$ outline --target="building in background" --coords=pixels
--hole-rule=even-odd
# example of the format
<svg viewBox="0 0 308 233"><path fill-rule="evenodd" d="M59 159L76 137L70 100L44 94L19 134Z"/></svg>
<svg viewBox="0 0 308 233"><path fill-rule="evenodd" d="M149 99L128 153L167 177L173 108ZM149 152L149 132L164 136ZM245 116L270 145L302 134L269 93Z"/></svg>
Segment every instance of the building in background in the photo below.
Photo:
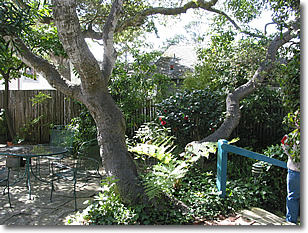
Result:
<svg viewBox="0 0 308 233"><path fill-rule="evenodd" d="M19 78L10 80L9 89L10 90L55 90L48 82L43 76L38 73L32 68L26 68L26 72L29 76L23 76L23 75ZM70 72L67 73L68 77L70 81L76 84L80 83L80 79L75 75L72 68L73 67L70 63L68 69L69 67ZM5 90L5 86L4 83L0 82L0 90ZM29 77L32 75L33 75L33 77Z"/></svg>
<svg viewBox="0 0 308 233"><path fill-rule="evenodd" d="M196 47L191 45L171 45L156 62L157 69L157 73L160 73L169 76L175 83L178 88L182 84L184 79L187 72L193 72L198 59L196 51Z"/></svg>

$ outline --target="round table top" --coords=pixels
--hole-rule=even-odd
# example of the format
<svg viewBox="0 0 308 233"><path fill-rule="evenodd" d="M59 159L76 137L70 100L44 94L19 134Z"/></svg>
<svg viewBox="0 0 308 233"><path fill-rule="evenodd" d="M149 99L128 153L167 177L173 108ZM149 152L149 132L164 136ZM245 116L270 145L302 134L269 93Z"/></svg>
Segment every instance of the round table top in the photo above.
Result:
<svg viewBox="0 0 308 233"><path fill-rule="evenodd" d="M69 150L65 149L67 148L44 145L18 145L14 146L0 147L0 155L16 156L23 157L33 157L46 156L62 154L67 152Z"/></svg>

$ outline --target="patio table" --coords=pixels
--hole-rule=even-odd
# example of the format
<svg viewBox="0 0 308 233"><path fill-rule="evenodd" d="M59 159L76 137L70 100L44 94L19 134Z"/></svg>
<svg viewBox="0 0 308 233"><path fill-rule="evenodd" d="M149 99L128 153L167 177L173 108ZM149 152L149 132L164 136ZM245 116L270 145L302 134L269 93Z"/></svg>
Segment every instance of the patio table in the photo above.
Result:
<svg viewBox="0 0 308 233"><path fill-rule="evenodd" d="M48 181L39 177L35 174L34 174L31 163L31 158L37 157L41 157L55 155L63 154L69 151L65 148L52 146L42 145L18 145L16 146L1 147L0 150L0 155L22 157L26 159L26 165L24 174L19 178L11 184L8 185L11 186L19 182L25 177L27 177L27 185L29 192L29 199L31 199L31 193L30 172L31 172L34 177L40 181L47 183L51 185L51 191L50 202L52 199L52 192L54 188L53 185L52 181Z"/></svg>

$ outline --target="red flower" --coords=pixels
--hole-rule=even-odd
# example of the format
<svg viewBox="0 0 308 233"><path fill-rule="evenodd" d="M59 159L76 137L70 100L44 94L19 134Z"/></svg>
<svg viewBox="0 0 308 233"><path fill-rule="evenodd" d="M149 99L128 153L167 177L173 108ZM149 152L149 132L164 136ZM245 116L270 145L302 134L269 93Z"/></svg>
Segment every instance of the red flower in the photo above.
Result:
<svg viewBox="0 0 308 233"><path fill-rule="evenodd" d="M287 141L288 137L286 134L281 141L281 142L284 146L286 139ZM286 145L288 145L287 143Z"/></svg>
<svg viewBox="0 0 308 233"><path fill-rule="evenodd" d="M162 121L162 117L160 117L159 120Z"/></svg>
<svg viewBox="0 0 308 233"><path fill-rule="evenodd" d="M184 120L188 120L188 116L186 116L185 115Z"/></svg>
<svg viewBox="0 0 308 233"><path fill-rule="evenodd" d="M161 125L166 125L166 121L161 121Z"/></svg>
<svg viewBox="0 0 308 233"><path fill-rule="evenodd" d="M164 108L164 112L168 112L165 110Z"/></svg>
<svg viewBox="0 0 308 233"><path fill-rule="evenodd" d="M177 128L175 128L174 131L177 131Z"/></svg>

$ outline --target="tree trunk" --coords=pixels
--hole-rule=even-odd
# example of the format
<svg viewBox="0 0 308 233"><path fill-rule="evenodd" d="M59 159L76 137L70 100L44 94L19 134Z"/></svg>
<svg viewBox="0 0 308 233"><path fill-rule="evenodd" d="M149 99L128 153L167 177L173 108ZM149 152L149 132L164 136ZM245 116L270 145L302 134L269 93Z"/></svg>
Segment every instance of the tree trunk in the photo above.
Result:
<svg viewBox="0 0 308 233"><path fill-rule="evenodd" d="M4 107L6 120L9 132L9 134L11 138L11 140L13 140L15 136L15 132L14 131L12 122L11 117L9 110L9 76L7 73L5 76L4 74L5 84L4 101Z"/></svg>
<svg viewBox="0 0 308 233"><path fill-rule="evenodd" d="M85 102L87 107L91 113L96 123L98 132L97 136L100 147L100 152L103 166L108 176L119 180L117 184L117 189L123 201L124 202L129 205L134 205L141 201L142 195L144 192L143 188L139 185L138 175L136 166L131 156L129 155L125 139L125 131L126 127L124 117L124 115L116 105L109 93L105 92L97 92L95 95L91 94L91 97Z"/></svg>

